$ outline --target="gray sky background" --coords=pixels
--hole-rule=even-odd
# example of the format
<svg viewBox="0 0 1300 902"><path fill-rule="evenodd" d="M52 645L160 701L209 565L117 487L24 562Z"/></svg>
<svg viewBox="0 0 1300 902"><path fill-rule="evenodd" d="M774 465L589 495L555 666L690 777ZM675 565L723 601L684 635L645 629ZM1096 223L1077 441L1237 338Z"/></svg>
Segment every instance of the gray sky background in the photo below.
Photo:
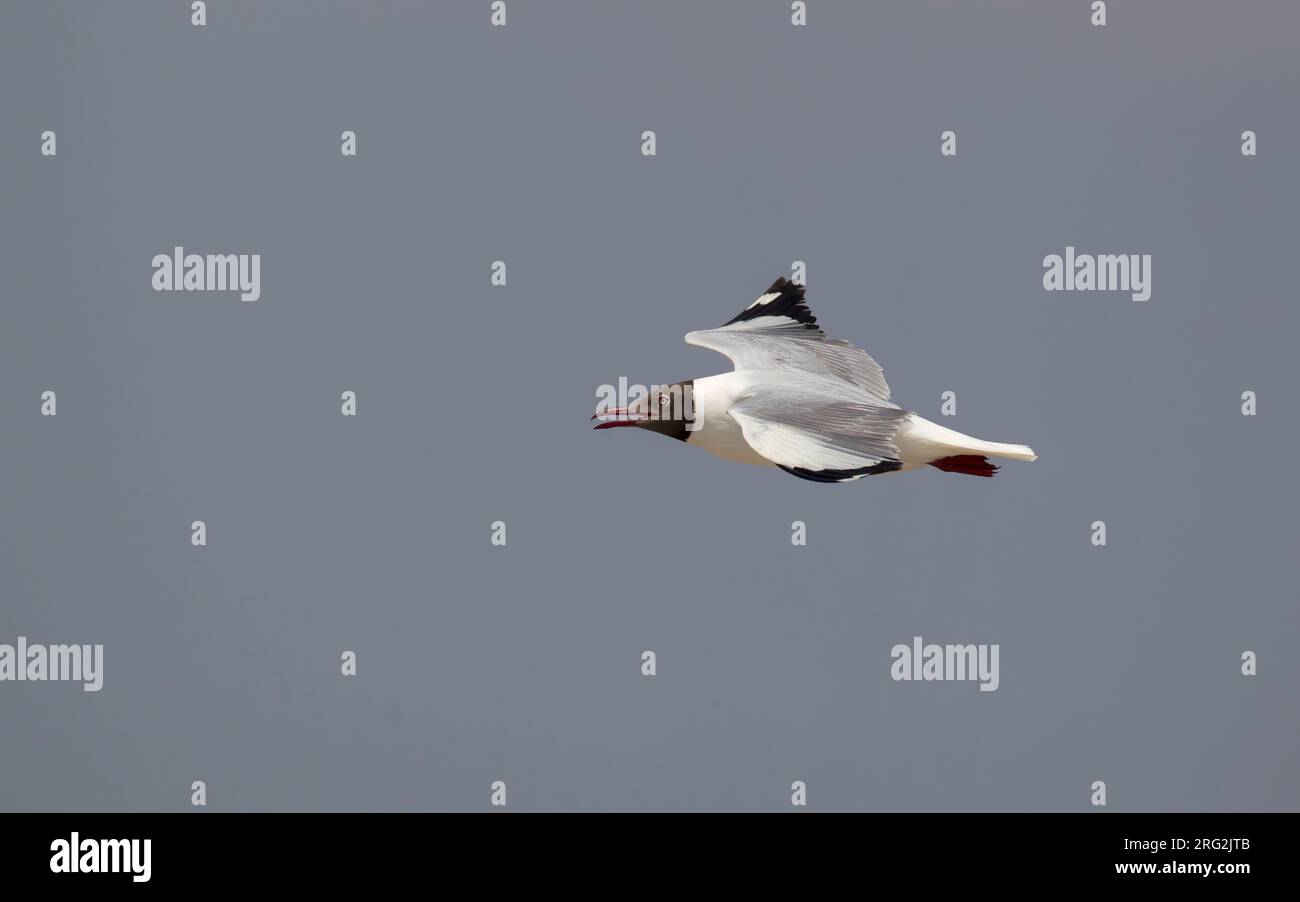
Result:
<svg viewBox="0 0 1300 902"><path fill-rule="evenodd" d="M0 683L0 810L188 810L191 781L206 780L210 810L485 810L492 780L507 780L511 810L783 810L802 779L813 810L1087 810L1091 781L1105 780L1110 810L1294 810L1300 800L1294 354L1300 5L1280 2L1112 2L1107 27L1090 27L1087 2L811 3L807 27L791 27L788 2L509 2L509 25L493 29L484 3L213 3L204 28L189 25L188 3L11 2L0 7L0 512L0 641L104 643L105 686L96 694L72 684ZM655 436L587 428L600 383L676 381L726 370L724 357L683 345L683 333L727 321L796 259L808 262L809 303L829 332L873 352L902 405L981 438L1032 444L1041 458L984 480L929 471L829 487L721 461ZM263 297L151 291L151 258L178 244L195 253L261 253ZM891 681L889 648L917 634L932 642L999 643L1001 687ZM1153 255L1153 296L1141 305L1122 293L1045 293L1041 259L1065 250ZM359 416L339 416L339 392L358 392ZM492 260L508 262L508 287L488 285ZM58 417L38 415L43 390L58 391ZM938 417L942 391L957 392L958 417ZM58 157L39 156L42 130L57 131ZM939 156L942 130L957 131L958 157ZM339 155L342 130L358 132L359 156ZM193 519L208 522L208 547L190 547ZM1240 415L1241 391L1258 392L1259 416ZM1259 156L1240 155L1242 130L1258 132ZM343 649L357 651L358 676L338 674ZM657 131L658 156L639 155L642 130ZM1089 524L1106 520L1109 546L1090 545ZM508 522L508 547L488 544L495 519ZM1244 649L1258 652L1259 676L1239 674ZM658 653L658 676L640 676L642 650ZM808 547L790 545L793 519L808 523Z"/></svg>

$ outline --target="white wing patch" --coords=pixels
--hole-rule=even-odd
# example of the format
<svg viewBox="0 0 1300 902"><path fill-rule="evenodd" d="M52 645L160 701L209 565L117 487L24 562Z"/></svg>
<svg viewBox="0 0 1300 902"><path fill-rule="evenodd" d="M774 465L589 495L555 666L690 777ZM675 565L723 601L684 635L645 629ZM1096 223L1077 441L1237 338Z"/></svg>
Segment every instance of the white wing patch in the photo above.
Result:
<svg viewBox="0 0 1300 902"><path fill-rule="evenodd" d="M769 292L762 295L748 306L745 310L751 310L756 307L767 304L781 296L779 292Z"/></svg>

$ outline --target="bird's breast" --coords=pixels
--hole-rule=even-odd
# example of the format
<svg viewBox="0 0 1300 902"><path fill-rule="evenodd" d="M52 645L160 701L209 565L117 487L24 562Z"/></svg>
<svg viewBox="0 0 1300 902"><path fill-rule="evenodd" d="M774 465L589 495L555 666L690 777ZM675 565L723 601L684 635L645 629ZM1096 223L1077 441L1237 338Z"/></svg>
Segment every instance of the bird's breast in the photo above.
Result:
<svg viewBox="0 0 1300 902"><path fill-rule="evenodd" d="M688 433L687 443L701 448L725 460L742 463L771 466L773 462L758 454L746 441L739 424L727 412L744 394L747 387L742 379L736 378L736 372L694 380L694 415L696 428Z"/></svg>

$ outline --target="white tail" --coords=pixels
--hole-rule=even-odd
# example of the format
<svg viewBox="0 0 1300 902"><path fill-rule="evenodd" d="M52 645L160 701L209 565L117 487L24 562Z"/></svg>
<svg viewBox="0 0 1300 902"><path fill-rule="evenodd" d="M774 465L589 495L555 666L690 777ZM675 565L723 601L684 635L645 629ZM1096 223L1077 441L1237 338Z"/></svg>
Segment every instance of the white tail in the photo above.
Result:
<svg viewBox="0 0 1300 902"><path fill-rule="evenodd" d="M973 452L986 455L1025 461L1035 461L1038 457L1028 445L990 442L971 439L969 444L964 447Z"/></svg>
<svg viewBox="0 0 1300 902"><path fill-rule="evenodd" d="M919 465L947 456L966 454L998 457L1033 462L1038 457L1028 445L984 441L940 426L913 413L898 432L897 442L904 464Z"/></svg>

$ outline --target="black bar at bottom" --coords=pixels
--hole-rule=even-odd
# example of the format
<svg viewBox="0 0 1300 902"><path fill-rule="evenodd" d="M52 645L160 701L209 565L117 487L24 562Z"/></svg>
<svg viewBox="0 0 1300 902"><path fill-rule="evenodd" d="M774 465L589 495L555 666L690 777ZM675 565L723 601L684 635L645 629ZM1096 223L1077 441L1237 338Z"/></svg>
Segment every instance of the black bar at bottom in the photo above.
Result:
<svg viewBox="0 0 1300 902"><path fill-rule="evenodd" d="M583 881L611 872L625 880L666 879L680 867L702 871L707 879L736 886L754 881L849 876L862 886L921 880L926 888L982 882L985 886L1131 884L1135 890L1185 889L1197 885L1227 893L1251 880L1285 881L1297 817L1292 814L823 814L534 814L502 811L478 814L236 814L232 813L0 814L0 875L7 887L35 882L72 889L109 888L112 884L214 889L285 885L300 889L384 888L432 878L450 888L460 877L502 879L532 875Z"/></svg>

